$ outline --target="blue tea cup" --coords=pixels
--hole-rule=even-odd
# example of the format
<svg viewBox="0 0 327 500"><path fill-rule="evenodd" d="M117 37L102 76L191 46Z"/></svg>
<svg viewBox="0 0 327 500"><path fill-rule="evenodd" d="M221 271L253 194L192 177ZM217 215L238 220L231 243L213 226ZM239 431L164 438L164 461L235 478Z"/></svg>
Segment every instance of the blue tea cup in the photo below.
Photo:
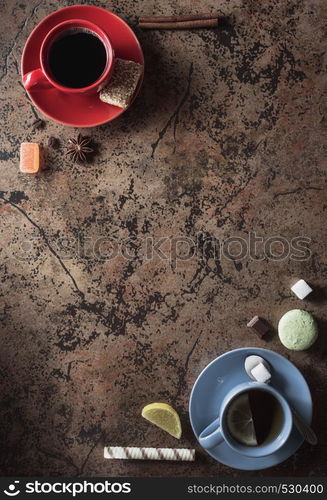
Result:
<svg viewBox="0 0 327 500"><path fill-rule="evenodd" d="M275 389L271 386L263 383L249 381L238 385L228 392L220 405L218 417L205 428L201 433L199 437L199 442L204 449L211 449L218 445L224 441L232 448L239 453L247 456L256 458L270 455L277 451L288 439L292 429L293 423L293 419L291 410L285 398ZM252 390L260 390L268 392L276 399L280 406L281 410L281 417L272 439L257 446L247 446L239 442L232 437L229 431L227 423L227 415L229 407L232 401L243 393Z"/></svg>

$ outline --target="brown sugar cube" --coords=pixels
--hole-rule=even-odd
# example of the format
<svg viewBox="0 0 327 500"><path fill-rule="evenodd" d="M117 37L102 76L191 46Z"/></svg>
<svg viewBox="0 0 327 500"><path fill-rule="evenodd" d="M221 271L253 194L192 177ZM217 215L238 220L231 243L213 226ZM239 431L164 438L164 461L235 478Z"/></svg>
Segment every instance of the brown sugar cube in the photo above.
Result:
<svg viewBox="0 0 327 500"><path fill-rule="evenodd" d="M23 142L20 147L20 164L19 168L22 173L27 173L32 174L36 173L40 170L41 166L41 149L39 144L35 143L31 143Z"/></svg>
<svg viewBox="0 0 327 500"><path fill-rule="evenodd" d="M133 96L140 78L143 72L143 65L127 60L116 58L115 64L113 72L108 83L100 92L99 96L101 101L125 109L128 107Z"/></svg>
<svg viewBox="0 0 327 500"><path fill-rule="evenodd" d="M247 327L252 328L259 338L262 338L270 329L269 325L267 324L265 320L264 320L258 316L254 316L247 325Z"/></svg>

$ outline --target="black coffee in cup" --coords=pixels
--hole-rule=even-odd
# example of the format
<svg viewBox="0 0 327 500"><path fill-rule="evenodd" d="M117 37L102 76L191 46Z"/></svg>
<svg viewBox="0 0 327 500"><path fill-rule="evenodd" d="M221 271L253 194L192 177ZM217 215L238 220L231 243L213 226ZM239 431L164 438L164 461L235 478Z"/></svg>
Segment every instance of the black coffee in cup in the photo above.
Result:
<svg viewBox="0 0 327 500"><path fill-rule="evenodd" d="M54 41L50 49L48 59L48 63L50 71L54 79L60 84L66 87L75 88L82 88L87 87L97 81L105 70L107 59L106 47L98 36L87 30L79 30L73 29L64 33Z"/></svg>
<svg viewBox="0 0 327 500"><path fill-rule="evenodd" d="M253 389L241 393L232 400L227 410L227 426L231 437L241 444L247 446L256 446L265 445L276 439L282 429L284 422L284 416L283 411L279 402L270 392L259 389Z"/></svg>

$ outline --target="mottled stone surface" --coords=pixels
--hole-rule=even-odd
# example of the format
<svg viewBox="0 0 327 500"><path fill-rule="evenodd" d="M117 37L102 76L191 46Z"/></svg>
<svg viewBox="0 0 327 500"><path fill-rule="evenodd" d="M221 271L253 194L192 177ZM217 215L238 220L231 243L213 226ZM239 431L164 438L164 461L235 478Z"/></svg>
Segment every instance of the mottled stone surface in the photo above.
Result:
<svg viewBox="0 0 327 500"><path fill-rule="evenodd" d="M282 465L254 475L326 475L327 452L326 415L326 192L323 143L326 126L326 102L323 97L326 5L325 0L220 0L219 13L225 17L219 29L178 32L140 31L135 28L145 53L146 73L142 93L129 111L110 124L86 131L97 142L99 153L89 165L72 164L64 154L65 142L80 131L47 121L44 130L32 131L31 124L40 113L33 107L19 82L20 57L28 34L45 15L72 2L7 0L1 2L1 197L2 322L0 356L0 450L2 475L151 476L180 476L251 475L217 464L197 446L188 421L188 398L195 379L208 362L230 349L252 345L270 348L292 360L309 381L315 403L313 425L320 439L316 448L305 445ZM260 237L309 238L301 261L286 255L284 259L261 258L263 246L259 244L258 259L220 256L205 239L249 238L250 231ZM103 461L103 444L196 447L198 452L196 464ZM276 329L280 316L289 309L302 307L314 313L320 324L320 339L309 352L289 352L279 343ZM195 11L192 1L124 1L93 2L116 12L135 27L138 15ZM171 402L181 414L184 433L180 443L139 417L142 406L153 401ZM19 143L26 140L46 142L51 135L60 138L61 149L47 151L47 170L35 177L18 173ZM245 326L256 313L274 326L269 338L262 341ZM299 301L289 288L302 277L316 290L309 300ZM217 1L203 0L200 10L214 11ZM113 251L124 247L124 254L109 258L110 240ZM187 256L190 243L199 234L196 251ZM166 238L151 257L150 239L156 243ZM236 256L241 246L235 239L230 249ZM282 252L280 243L271 246L277 256Z"/></svg>

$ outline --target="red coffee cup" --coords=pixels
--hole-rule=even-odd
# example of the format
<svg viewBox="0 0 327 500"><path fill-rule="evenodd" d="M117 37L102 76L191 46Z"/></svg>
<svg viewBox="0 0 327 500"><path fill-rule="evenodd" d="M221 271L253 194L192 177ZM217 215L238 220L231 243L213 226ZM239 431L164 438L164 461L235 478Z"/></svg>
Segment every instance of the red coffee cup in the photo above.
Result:
<svg viewBox="0 0 327 500"><path fill-rule="evenodd" d="M79 19L73 19L61 23L54 27L46 36L41 46L40 53L40 67L28 73L23 76L23 85L26 90L33 88L42 90L42 88L52 86L64 93L71 93L75 94L84 93L95 93L101 90L107 83L112 73L114 65L114 51L108 35L100 28L96 25L88 21ZM53 43L62 35L71 31L79 32L88 32L98 37L101 41L106 51L106 65L100 77L87 87L78 88L68 87L61 84L55 80L48 63L49 53Z"/></svg>

